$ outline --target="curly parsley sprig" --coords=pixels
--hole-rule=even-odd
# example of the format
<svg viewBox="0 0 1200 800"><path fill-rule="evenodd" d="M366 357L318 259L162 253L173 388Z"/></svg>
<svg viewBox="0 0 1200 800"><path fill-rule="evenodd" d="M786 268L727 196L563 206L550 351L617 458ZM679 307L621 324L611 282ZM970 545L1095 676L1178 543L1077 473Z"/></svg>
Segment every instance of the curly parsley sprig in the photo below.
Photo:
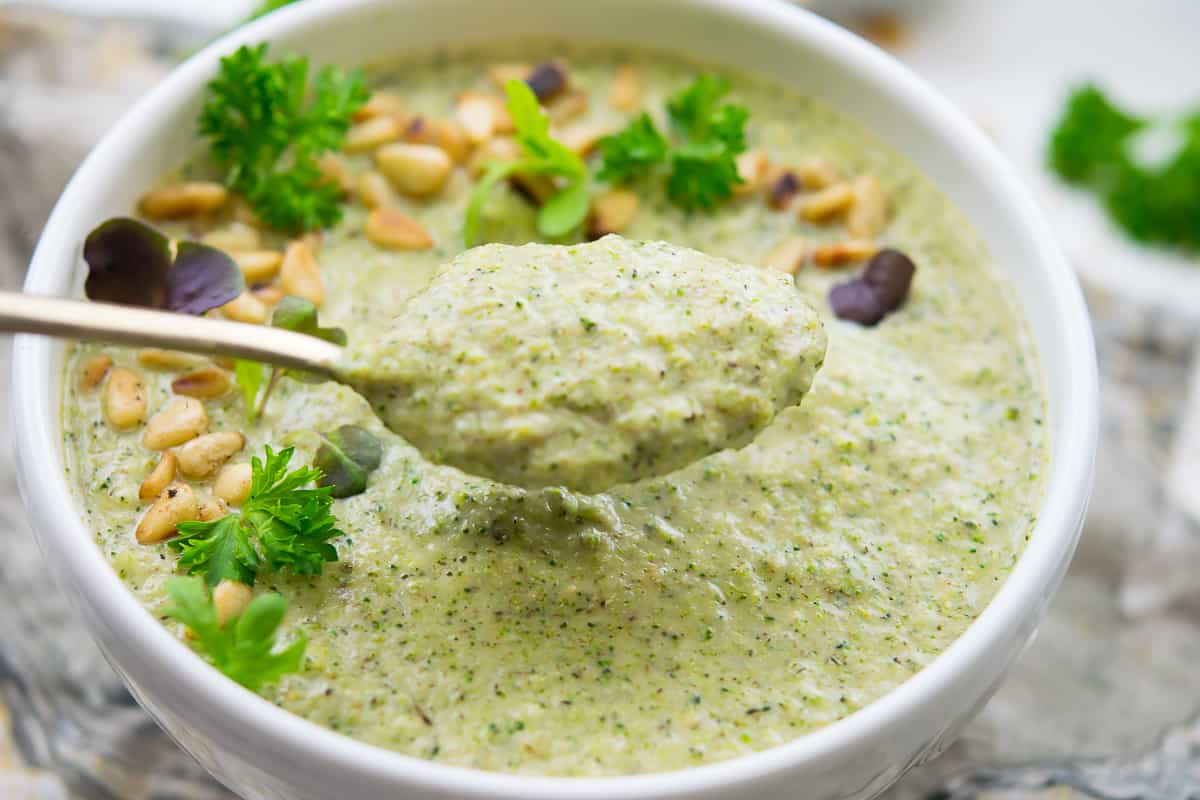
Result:
<svg viewBox="0 0 1200 800"><path fill-rule="evenodd" d="M338 188L324 179L316 161L322 153L339 147L350 125L352 114L368 100L369 92L359 72L344 72L328 65L318 70L309 84L307 58L293 56L271 64L265 63L267 44L245 46L221 60L219 75L208 84L210 94L199 119L199 132L208 139L213 160L226 169L226 184L244 196L264 223L288 233L324 228L337 222L341 217Z"/></svg>
<svg viewBox="0 0 1200 800"><path fill-rule="evenodd" d="M192 647L217 669L238 683L254 691L288 673L298 672L302 668L307 641L302 633L288 646L277 650L277 633L287 608L287 602L280 594L268 593L255 598L240 615L230 618L223 626L219 621L213 600L205 584L197 578L176 577L169 580L166 588L172 603L163 613L184 624L193 634Z"/></svg>
<svg viewBox="0 0 1200 800"><path fill-rule="evenodd" d="M331 512L333 488L329 487L306 488L322 479L323 471L313 467L301 467L289 472L288 466L295 449L288 447L276 453L267 445L264 459L252 458L252 487L239 513L232 513L217 520L184 522L177 527L180 535L169 544L181 553L179 561L189 574L201 574L209 586L216 586L221 580L230 579L252 585L264 563L274 570L287 569L298 575L320 574L324 563L338 560L338 553L329 540L343 534Z"/></svg>
<svg viewBox="0 0 1200 800"><path fill-rule="evenodd" d="M550 120L538 103L537 97L524 81L513 79L506 82L507 107L513 122L516 140L522 149L522 157L514 161L495 163L488 168L474 189L468 204L464 225L464 237L467 247L477 243L483 208L489 196L499 183L518 173L554 176L563 179L562 187L541 205L536 222L538 231L543 237L556 238L568 234L583 222L589 209L588 174L587 166L579 155L549 135Z"/></svg>
<svg viewBox="0 0 1200 800"><path fill-rule="evenodd" d="M733 186L742 182L737 170L736 157L746 149L745 127L749 114L744 106L720 103L730 89L728 79L706 74L700 76L686 89L670 98L667 104L667 112L678 139L673 148L647 113L642 114L621 131L599 140L599 148L603 161L598 178L616 183L625 182L649 173L665 162L669 162L670 170L666 182L667 197L672 203L686 210L712 210L721 201L732 195Z"/></svg>

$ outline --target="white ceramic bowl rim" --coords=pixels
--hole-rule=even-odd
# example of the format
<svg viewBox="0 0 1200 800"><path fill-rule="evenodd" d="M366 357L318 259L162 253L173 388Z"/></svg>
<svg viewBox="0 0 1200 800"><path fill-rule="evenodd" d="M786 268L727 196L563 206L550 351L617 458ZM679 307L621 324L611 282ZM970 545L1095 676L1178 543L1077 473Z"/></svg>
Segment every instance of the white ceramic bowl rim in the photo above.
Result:
<svg viewBox="0 0 1200 800"><path fill-rule="evenodd" d="M388 751L349 738L286 712L218 675L145 611L112 570L73 510L75 501L53 461L35 455L58 451L57 401L43 381L51 351L46 339L19 336L14 347L14 426L23 495L32 517L60 517L67 521L55 527L42 525L44 535L71 539L69 569L80 595L123 628L133 650L153 654L183 692L193 694L261 744L286 752L298 762L312 762L461 797L590 798L597 800L676 796L749 782L785 767L818 761L876 730L895 726L915 709L933 701L940 687L984 657L988 643L1020 624L1026 599L1045 592L1064 556L1074 545L1090 485L1098 413L1095 361L1088 319L1079 289L1035 206L1000 155L979 130L933 90L883 52L815 15L774 0L694 0L694 5L792 33L834 63L886 86L911 114L932 120L968 152L994 187L999 202L1008 204L1024 225L1047 266L1051 303L1062 316L1060 330L1073 379L1061 406L1072 411L1059 420L1058 445L1047 481L1058 491L1044 500L1036 530L1001 590L969 629L926 668L880 699L844 719L789 743L730 760L668 773L604 778L558 778L494 773L444 765ZM215 70L217 58L243 44L266 40L293 29L310 28L373 0L336 0L324 3L301 3L268 16L221 39L183 64L133 108L89 156L65 191L45 228L50 233L76 215L76 196L101 173L101 165L128 132L154 128L161 101L182 92L194 92ZM61 293L63 265L47 256L44 236L27 277L26 292L47 294Z"/></svg>

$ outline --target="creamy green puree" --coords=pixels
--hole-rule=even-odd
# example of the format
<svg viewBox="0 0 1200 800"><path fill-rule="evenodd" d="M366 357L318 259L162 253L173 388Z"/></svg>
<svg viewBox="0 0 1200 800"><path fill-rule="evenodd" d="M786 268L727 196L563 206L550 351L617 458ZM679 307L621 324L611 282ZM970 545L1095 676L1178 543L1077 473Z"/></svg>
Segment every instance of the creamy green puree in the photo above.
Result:
<svg viewBox="0 0 1200 800"><path fill-rule="evenodd" d="M388 426L437 460L476 474L523 487L561 485L587 492L675 470L722 448L743 446L783 408L799 404L823 358L826 342L820 320L783 272L738 264L663 242L641 243L610 235L594 243L576 245L487 245L470 249L439 272L428 287L409 302L381 337L365 337L349 345L350 378L365 375L364 393Z"/></svg>
<svg viewBox="0 0 1200 800"><path fill-rule="evenodd" d="M823 156L846 175L874 174L891 198L891 222L879 243L905 251L919 267L908 302L873 329L839 321L829 315L826 292L846 275L805 267L796 288L823 317L829 352L802 406L785 409L747 447L717 453L665 476L631 483L591 496L555 489L526 491L431 463L376 419L368 402L345 386L280 380L260 422L247 423L237 392L207 402L211 430L242 430L248 439L243 462L268 444L297 446L296 464L312 458L320 432L355 423L377 434L385 448L366 492L334 504L345 538L336 542L340 557L319 576L261 575L255 591L279 590L290 602L285 631L309 636L307 668L263 689L267 698L292 712L364 741L436 761L494 770L562 775L615 775L685 767L767 748L822 727L870 703L923 668L963 632L1000 587L1033 528L1047 455L1034 353L1009 291L961 214L907 163L870 134L819 103L746 75L733 75L733 97L750 109L749 141L781 164ZM76 392L71 378L63 395L64 453L83 516L117 573L150 611L160 614L178 556L164 545L137 545L131 533L143 509L137 487L157 459L133 431L117 434L102 419L98 392ZM347 329L351 342L387 328L389 315L461 250L462 218L471 181L460 170L437 199L399 202L437 241L427 252L384 252L363 238L364 209L349 204L343 222L326 236L318 257L327 290L322 317ZM375 72L376 82L401 92L412 111L447 117L460 89L487 87L486 70L497 62L567 56L572 83L593 95L584 119L624 124L606 94L617 64L636 62L646 83L645 107L656 112L699 71L695 64L663 55L525 44L506 49L424 57ZM714 214L684 213L649 190L625 237L668 242L754 264L780 239L800 232L815 243L846 237L839 227L810 225L755 198L723 204ZM533 240L533 209L506 188L488 205L488 238L518 243ZM172 373L138 366L131 352L106 348L119 364L136 366L147 380L151 413L169 398ZM98 349L88 346L69 351L69 378Z"/></svg>

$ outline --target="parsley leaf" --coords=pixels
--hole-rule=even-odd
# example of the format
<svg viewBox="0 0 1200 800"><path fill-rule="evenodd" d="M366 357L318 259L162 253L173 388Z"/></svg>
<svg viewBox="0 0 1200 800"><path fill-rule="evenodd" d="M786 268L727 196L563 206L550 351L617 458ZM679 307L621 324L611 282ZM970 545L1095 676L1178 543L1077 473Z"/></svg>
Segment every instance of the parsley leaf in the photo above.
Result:
<svg viewBox="0 0 1200 800"><path fill-rule="evenodd" d="M276 453L267 445L264 460L253 458L251 490L239 513L206 522L192 521L178 525L179 534L169 545L181 553L179 561L189 574L202 574L209 586L215 586L223 579L235 580L252 585L264 562L274 571L286 568L299 575L320 574L324 563L338 560L338 553L329 540L342 534L331 512L332 491L330 487L304 488L324 477L322 470L311 467L301 467L289 472L288 467L295 448L287 448Z"/></svg>
<svg viewBox="0 0 1200 800"><path fill-rule="evenodd" d="M700 141L706 138L715 113L719 110L717 104L730 89L729 81L722 77L709 74L702 74L695 79L691 85L668 100L667 111L672 121L689 140Z"/></svg>
<svg viewBox="0 0 1200 800"><path fill-rule="evenodd" d="M524 81L513 79L506 82L507 107L514 124L515 138L522 150L522 157L514 161L496 163L489 167L476 185L469 200L464 225L464 240L469 247L478 240L483 209L490 194L500 182L517 173L550 175L565 179L562 188L541 205L537 218L537 230L543 237L556 238L566 235L583 222L588 210L587 167L579 155L551 137L549 131L550 121L540 106L536 96Z"/></svg>
<svg viewBox="0 0 1200 800"><path fill-rule="evenodd" d="M163 613L184 624L195 636L191 646L212 665L239 684L254 691L286 674L301 671L307 640L301 633L289 646L277 650L277 633L287 608L287 602L280 594L270 593L255 598L240 615L230 618L223 627L218 621L216 610L206 586L200 579L176 577L169 580L166 588L172 603Z"/></svg>
<svg viewBox="0 0 1200 800"><path fill-rule="evenodd" d="M619 132L601 139L599 148L604 161L598 177L613 182L625 182L650 172L660 163L669 159L671 169L666 182L667 197L672 203L686 210L700 209L711 210L721 201L731 196L733 186L742 182L737 170L736 157L746 149L745 128L749 114L743 106L720 103L731 87L725 78L708 74L698 76L691 85L668 100L667 113L681 141L672 149L645 112Z"/></svg>
<svg viewBox="0 0 1200 800"><path fill-rule="evenodd" d="M602 168L597 175L597 179L613 182L624 182L646 171L667 158L668 145L648 114L644 112L620 132L602 138L598 145L603 161Z"/></svg>
<svg viewBox="0 0 1200 800"><path fill-rule="evenodd" d="M245 46L222 59L219 74L208 85L210 96L200 113L199 130L208 139L213 160L226 169L226 184L243 195L266 224L289 233L326 227L340 220L338 188L323 179L316 159L321 153L338 147L348 129L352 113L367 101L369 93L358 71L345 73L327 65L316 72L309 88L307 58L293 56L273 64L265 64L266 43L253 47Z"/></svg>
<svg viewBox="0 0 1200 800"><path fill-rule="evenodd" d="M1063 115L1051 135L1048 151L1049 164L1064 181L1089 188L1101 198L1113 220L1136 240L1176 246L1195 252L1200 250L1200 113L1153 118L1137 116L1116 106L1096 87L1088 84L1076 90L1067 101ZM1152 142L1165 141L1175 145L1173 151L1155 164L1135 157L1143 135Z"/></svg>

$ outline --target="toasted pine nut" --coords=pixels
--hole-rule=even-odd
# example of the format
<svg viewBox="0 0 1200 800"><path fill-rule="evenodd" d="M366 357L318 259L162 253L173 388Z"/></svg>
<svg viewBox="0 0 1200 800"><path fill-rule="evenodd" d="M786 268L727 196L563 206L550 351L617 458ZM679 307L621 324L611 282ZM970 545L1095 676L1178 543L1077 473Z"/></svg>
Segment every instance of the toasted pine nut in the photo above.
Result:
<svg viewBox="0 0 1200 800"><path fill-rule="evenodd" d="M837 268L861 262L871 258L878 252L879 248L875 243L869 240L854 239L815 247L812 254L813 265L824 268Z"/></svg>
<svg viewBox="0 0 1200 800"><path fill-rule="evenodd" d="M283 259L283 253L273 250L249 250L232 252L231 256L239 268L246 282L253 283L271 280L279 272Z"/></svg>
<svg viewBox="0 0 1200 800"><path fill-rule="evenodd" d="M873 176L863 175L853 181L854 204L848 213L846 223L848 233L857 238L870 238L881 234L887 225L888 209L887 197L879 183Z"/></svg>
<svg viewBox="0 0 1200 800"><path fill-rule="evenodd" d="M227 371L215 366L209 366L193 370L174 379L171 385L173 391L178 394L199 398L214 398L224 394L231 388L231 381Z"/></svg>
<svg viewBox="0 0 1200 800"><path fill-rule="evenodd" d="M406 117L406 105L404 99L397 93L385 90L376 90L371 95L367 102L353 113L352 119L357 122L383 115L388 115L402 118Z"/></svg>
<svg viewBox="0 0 1200 800"><path fill-rule="evenodd" d="M585 91L568 89L556 95L546 105L546 111L551 120L560 125L575 119L587 111L589 103L589 96Z"/></svg>
<svg viewBox="0 0 1200 800"><path fill-rule="evenodd" d="M112 358L106 354L99 354L89 359L81 369L78 382L81 389L86 390L95 389L104 379L113 363Z"/></svg>
<svg viewBox="0 0 1200 800"><path fill-rule="evenodd" d="M612 125L597 121L590 122L584 121L573 125L560 132L555 138L570 149L582 157L586 157L593 152L602 138L613 132Z"/></svg>
<svg viewBox="0 0 1200 800"><path fill-rule="evenodd" d="M155 348L143 348L138 351L137 356L138 363L143 366L155 369L175 370L193 368L203 365L207 362L204 357L180 351Z"/></svg>
<svg viewBox="0 0 1200 800"><path fill-rule="evenodd" d="M636 67L629 65L622 65L616 69L609 91L609 103L616 110L628 113L636 110L641 104L644 88L640 72Z"/></svg>
<svg viewBox="0 0 1200 800"><path fill-rule="evenodd" d="M256 228L239 222L233 222L228 227L211 231L202 237L202 243L230 253L241 251L255 250L261 246L261 234Z"/></svg>
<svg viewBox="0 0 1200 800"><path fill-rule="evenodd" d="M213 473L230 458L245 446L245 436L239 432L223 431L204 434L189 441L178 449L178 466L181 473L190 478L205 478Z"/></svg>
<svg viewBox="0 0 1200 800"><path fill-rule="evenodd" d="M805 198L800 208L800 216L804 219L811 222L821 222L826 221L847 211L854 201L854 193L847 183L837 183Z"/></svg>
<svg viewBox="0 0 1200 800"><path fill-rule="evenodd" d="M491 67L488 72L488 79L496 89L503 91L508 81L514 79L524 81L533 68L528 64L516 63L502 63Z"/></svg>
<svg viewBox="0 0 1200 800"><path fill-rule="evenodd" d="M242 462L223 466L217 474L212 487L213 494L232 506L240 506L248 496L252 485L252 469L250 463Z"/></svg>
<svg viewBox="0 0 1200 800"><path fill-rule="evenodd" d="M144 194L139 200L138 207L140 213L152 219L176 219L192 217L212 212L224 205L229 196L227 189L221 183L202 181L190 181L162 187Z"/></svg>
<svg viewBox="0 0 1200 800"><path fill-rule="evenodd" d="M105 417L114 428L123 429L135 425L144 418L147 405L147 394L145 385L139 375L132 370L121 367L112 368L105 383L102 404Z"/></svg>
<svg viewBox="0 0 1200 800"><path fill-rule="evenodd" d="M464 162L470 153L471 144L463 127L460 123L454 120L440 120L435 123L436 133L436 144L446 152L454 163L459 164Z"/></svg>
<svg viewBox="0 0 1200 800"><path fill-rule="evenodd" d="M253 592L250 586L239 581L224 579L214 588L212 596L218 624L223 626L230 620L240 615L248 606L253 599Z"/></svg>
<svg viewBox="0 0 1200 800"><path fill-rule="evenodd" d="M322 176L326 182L330 183L337 187L343 195L348 194L353 189L353 179L350 173L349 165L344 157L336 153L330 152L325 152L318 159L317 164Z"/></svg>
<svg viewBox="0 0 1200 800"><path fill-rule="evenodd" d="M801 159L793 169L799 179L805 191L819 191L840 182L840 178L836 170L826 161L820 158L811 157L809 158Z"/></svg>
<svg viewBox="0 0 1200 800"><path fill-rule="evenodd" d="M286 294L297 296L307 299L319 307L324 300L324 287L312 246L309 241L301 239L290 242L285 252L280 274L280 286Z"/></svg>
<svg viewBox="0 0 1200 800"><path fill-rule="evenodd" d="M587 224L587 234L589 239L597 239L607 234L623 232L632 221L639 207L639 197L635 192L623 189L612 189L596 196L593 201Z"/></svg>
<svg viewBox="0 0 1200 800"><path fill-rule="evenodd" d="M158 542L173 535L179 523L197 519L198 506L194 491L186 483L172 483L165 488L138 523L135 532L136 541L141 544L149 544Z"/></svg>
<svg viewBox="0 0 1200 800"><path fill-rule="evenodd" d="M453 166L450 156L438 146L423 144L395 143L379 148L375 154L375 162L378 168L398 190L408 195L420 197L434 193L442 187Z"/></svg>
<svg viewBox="0 0 1200 800"><path fill-rule="evenodd" d="M177 458L174 452L166 449L162 454L154 469L148 474L139 487L139 499L143 501L149 501L159 496L168 485L175 480L177 468Z"/></svg>
<svg viewBox="0 0 1200 800"><path fill-rule="evenodd" d="M358 175L356 181L356 195L359 201L368 209L391 206L395 201L395 195L386 177L381 173L373 170L369 170Z"/></svg>
<svg viewBox="0 0 1200 800"><path fill-rule="evenodd" d="M297 241L304 243L310 250L314 256L318 254L323 244L323 233L320 231L310 231L299 236Z"/></svg>
<svg viewBox="0 0 1200 800"><path fill-rule="evenodd" d="M739 155L736 160L738 174L743 183L733 185L733 192L735 196L747 196L756 192L766 184L769 167L769 160L767 154L760 150L749 150Z"/></svg>
<svg viewBox="0 0 1200 800"><path fill-rule="evenodd" d="M268 311L264 303L249 291L243 291L239 296L220 307L221 312L226 318L243 323L258 324L264 323L268 317Z"/></svg>
<svg viewBox="0 0 1200 800"><path fill-rule="evenodd" d="M380 247L393 250L422 250L431 248L434 244L434 240L422 226L410 217L396 210L382 207L372 210L368 215L365 226L365 234L370 241Z"/></svg>
<svg viewBox="0 0 1200 800"><path fill-rule="evenodd" d="M207 429L208 419L204 405L196 398L181 396L173 399L149 420L142 434L142 445L152 450L163 450L186 442L201 434Z"/></svg>
<svg viewBox="0 0 1200 800"><path fill-rule="evenodd" d="M283 290L277 285L273 284L259 287L252 290L253 294L261 301L269 306L274 306L278 304L284 296Z"/></svg>
<svg viewBox="0 0 1200 800"><path fill-rule="evenodd" d="M520 147L512 138L494 138L476 148L467 161L467 169L472 178L479 178L492 164L504 163L518 159L521 153Z"/></svg>
<svg viewBox="0 0 1200 800"><path fill-rule="evenodd" d="M458 99L455 110L456 118L463 128L469 142L475 145L479 145L491 139L497 133L498 123L496 106L489 97L477 92L464 92Z"/></svg>
<svg viewBox="0 0 1200 800"><path fill-rule="evenodd" d="M345 153L355 154L369 152L382 145L399 140L403 136L405 127L404 122L396 117L388 115L383 115L370 118L351 127L343 140L342 148Z"/></svg>
<svg viewBox="0 0 1200 800"><path fill-rule="evenodd" d="M805 238L800 236L791 236L784 239L772 248L766 255L764 259L764 265L793 275L797 273L803 264L807 251L807 243Z"/></svg>
<svg viewBox="0 0 1200 800"><path fill-rule="evenodd" d="M407 123L402 141L417 144L436 144L436 128L435 123L425 116L419 115L410 119Z"/></svg>
<svg viewBox="0 0 1200 800"><path fill-rule="evenodd" d="M228 506L219 498L208 496L199 500L197 511L197 520L204 522L212 521L228 516L230 512Z"/></svg>

